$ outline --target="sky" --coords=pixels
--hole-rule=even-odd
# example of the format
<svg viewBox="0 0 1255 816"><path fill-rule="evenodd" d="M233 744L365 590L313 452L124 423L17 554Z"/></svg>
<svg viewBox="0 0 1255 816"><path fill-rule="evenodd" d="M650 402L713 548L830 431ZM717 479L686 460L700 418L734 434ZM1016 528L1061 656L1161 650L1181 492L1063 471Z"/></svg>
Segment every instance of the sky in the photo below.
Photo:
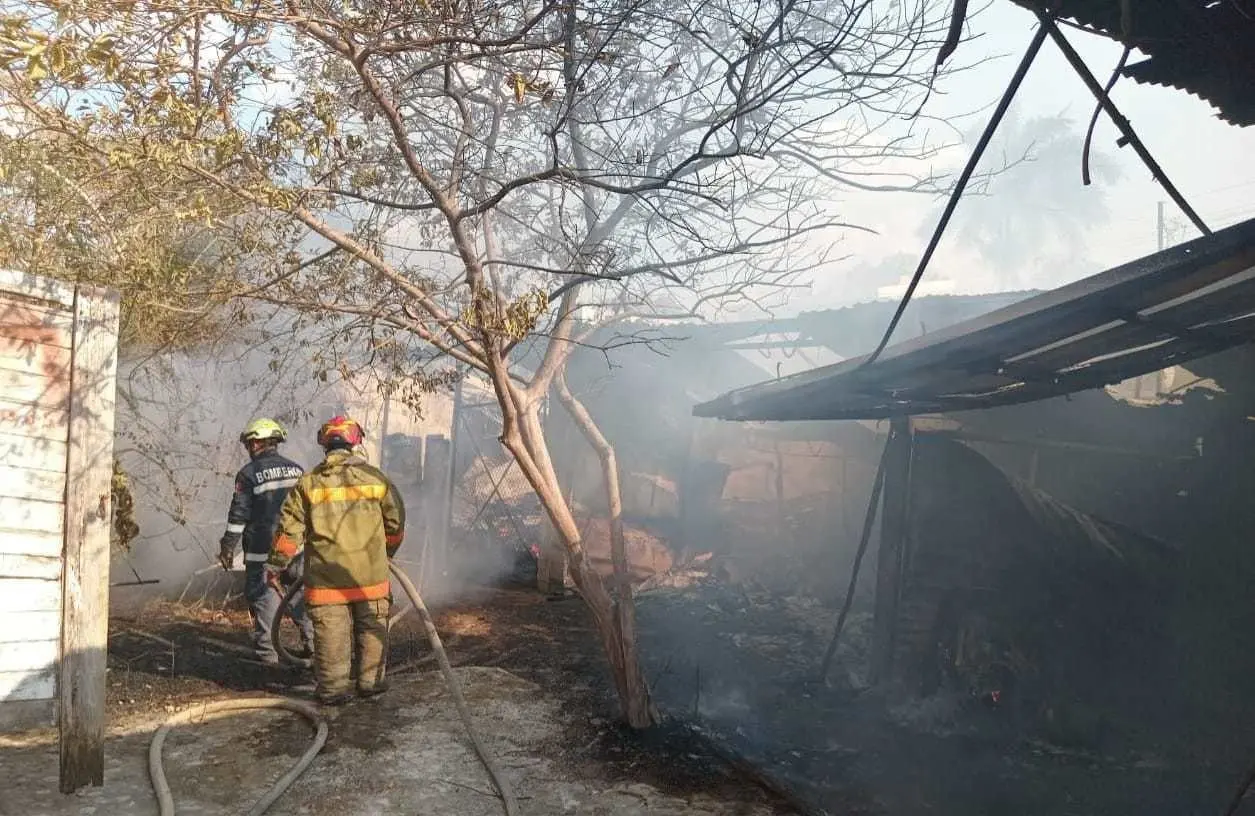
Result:
<svg viewBox="0 0 1255 816"><path fill-rule="evenodd" d="M1178 89L1141 85L1123 78L1114 89L1112 98L1175 184L1213 230L1255 216L1255 127L1239 128L1221 121L1212 106ZM1061 285L1157 251L1157 201L1166 201L1166 218L1180 241L1198 236L1177 209L1151 177L1131 148L1114 145L1119 132L1104 114L1095 133L1094 146L1115 164L1115 178L1096 179L1092 188L1081 187L1079 150L1067 172L1073 173L1079 197L1101 189L1108 215L1085 231L1073 258L1032 279L1036 286ZM812 283L810 293L797 295L784 313L835 307L866 299L850 296L849 276L901 252L917 262L941 208L938 199L911 193L850 193L831 203L843 213L856 213L858 222L875 230L877 234L843 233L833 253L849 259L831 263ZM952 60L968 63L986 62L940 82L927 110L935 115L948 116L987 107L965 122L964 131L979 131L987 120L992 103L1000 96L1032 36L1037 18L1012 3L995 1L968 21L974 40L963 44ZM1008 113L1008 121L1061 114L1071 117L1082 133L1094 108L1093 96L1048 39ZM953 279L956 292L971 293L1023 289L1023 282L964 245L953 228L946 235L924 279ZM1064 31L1100 81L1107 78L1123 50L1116 42L1070 29ZM988 203L997 204L1016 194L1013 180L1001 185L995 180ZM949 150L940 164L960 167L970 147ZM1141 59L1135 51L1130 64Z"/></svg>

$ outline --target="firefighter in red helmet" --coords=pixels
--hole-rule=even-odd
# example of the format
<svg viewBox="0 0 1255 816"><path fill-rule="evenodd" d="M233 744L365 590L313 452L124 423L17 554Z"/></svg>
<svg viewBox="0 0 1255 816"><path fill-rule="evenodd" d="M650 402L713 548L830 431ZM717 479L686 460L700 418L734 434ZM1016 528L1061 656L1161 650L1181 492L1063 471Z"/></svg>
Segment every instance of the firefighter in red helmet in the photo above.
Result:
<svg viewBox="0 0 1255 816"><path fill-rule="evenodd" d="M337 416L325 423L318 432L317 441L326 452L326 459L298 480L284 504L267 566L274 571L284 570L298 552L304 551L305 603L314 628L314 665L319 699L326 704L340 704L351 698L354 690L364 697L384 692L390 594L389 561L403 542L406 508L392 481L354 451L365 440L361 426L349 417ZM358 670L356 678L350 676L355 655Z"/></svg>

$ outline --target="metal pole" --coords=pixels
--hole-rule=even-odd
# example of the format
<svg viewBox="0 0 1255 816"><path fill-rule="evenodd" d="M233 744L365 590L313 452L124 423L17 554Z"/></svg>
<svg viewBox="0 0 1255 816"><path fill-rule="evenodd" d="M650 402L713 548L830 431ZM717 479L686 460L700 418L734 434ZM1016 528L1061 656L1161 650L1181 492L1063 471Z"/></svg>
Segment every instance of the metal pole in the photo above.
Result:
<svg viewBox="0 0 1255 816"><path fill-rule="evenodd" d="M1038 16L1042 24L1068 61L1121 132L1124 139L1135 151L1173 201L1193 223L1203 235L1211 235L1211 231L1168 178L1160 166L1133 130L1131 124L1118 109L1075 49L1059 29L1052 18L1046 12L1039 12Z"/></svg>
<svg viewBox="0 0 1255 816"><path fill-rule="evenodd" d="M819 682L825 682L838 645L839 639L852 606L862 563L868 547L877 516L883 487L886 464L889 457L890 449L887 439L874 480L865 516L864 524L842 607L839 613L833 634L821 663Z"/></svg>
<svg viewBox="0 0 1255 816"><path fill-rule="evenodd" d="M874 686L892 680L896 632L909 531L909 497L913 449L911 422L909 416L892 419L890 436L887 442L883 494L883 515L878 556L871 656L870 680Z"/></svg>
<svg viewBox="0 0 1255 816"><path fill-rule="evenodd" d="M950 194L947 204L893 317L882 338L875 348L858 367L863 368L874 363L889 343L951 219L967 185L979 162L1041 48L1047 35L1044 25L1035 33L1010 82L994 111Z"/></svg>

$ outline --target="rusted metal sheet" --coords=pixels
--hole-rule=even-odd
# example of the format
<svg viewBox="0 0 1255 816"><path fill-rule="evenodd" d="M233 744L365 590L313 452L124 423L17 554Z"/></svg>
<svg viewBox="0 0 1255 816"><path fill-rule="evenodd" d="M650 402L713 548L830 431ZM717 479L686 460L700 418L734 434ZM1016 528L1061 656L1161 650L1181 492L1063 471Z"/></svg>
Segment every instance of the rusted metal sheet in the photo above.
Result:
<svg viewBox="0 0 1255 816"><path fill-rule="evenodd" d="M935 435L917 435L910 517L910 548L903 583L902 603L896 616L895 675L913 692L931 693L961 649L955 640L967 620L982 618L1013 635L1014 646L1035 666L1052 656L1061 665L1104 638L1133 647L1135 632L1153 633L1157 614L1165 609L1181 554L1171 545L1113 522L1078 511L1020 479L1009 476L968 445ZM1102 658L1103 649L1076 662L1076 666Z"/></svg>
<svg viewBox="0 0 1255 816"><path fill-rule="evenodd" d="M1255 45L1255 14L1249 1L1213 2L1206 0L1144 0L1134 5L1115 0L1069 0L1059 3L1036 0L1014 0L1019 6L1071 20L1145 54L1148 58L1129 64L1121 73L1139 83L1167 86L1196 95L1216 107L1222 119L1239 126L1255 124L1255 102L1248 90L1255 81L1255 66L1248 57Z"/></svg>

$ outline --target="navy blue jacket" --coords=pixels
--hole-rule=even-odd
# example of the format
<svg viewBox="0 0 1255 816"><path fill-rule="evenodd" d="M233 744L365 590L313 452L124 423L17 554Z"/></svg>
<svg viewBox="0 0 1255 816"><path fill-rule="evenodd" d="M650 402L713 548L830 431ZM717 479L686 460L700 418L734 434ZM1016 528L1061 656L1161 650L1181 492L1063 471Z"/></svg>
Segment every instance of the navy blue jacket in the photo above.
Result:
<svg viewBox="0 0 1255 816"><path fill-rule="evenodd" d="M245 562L264 562L269 555L277 525L280 510L289 492L303 474L301 466L269 449L250 461L236 475L233 495L229 510L227 527L224 542L233 545L243 538Z"/></svg>

